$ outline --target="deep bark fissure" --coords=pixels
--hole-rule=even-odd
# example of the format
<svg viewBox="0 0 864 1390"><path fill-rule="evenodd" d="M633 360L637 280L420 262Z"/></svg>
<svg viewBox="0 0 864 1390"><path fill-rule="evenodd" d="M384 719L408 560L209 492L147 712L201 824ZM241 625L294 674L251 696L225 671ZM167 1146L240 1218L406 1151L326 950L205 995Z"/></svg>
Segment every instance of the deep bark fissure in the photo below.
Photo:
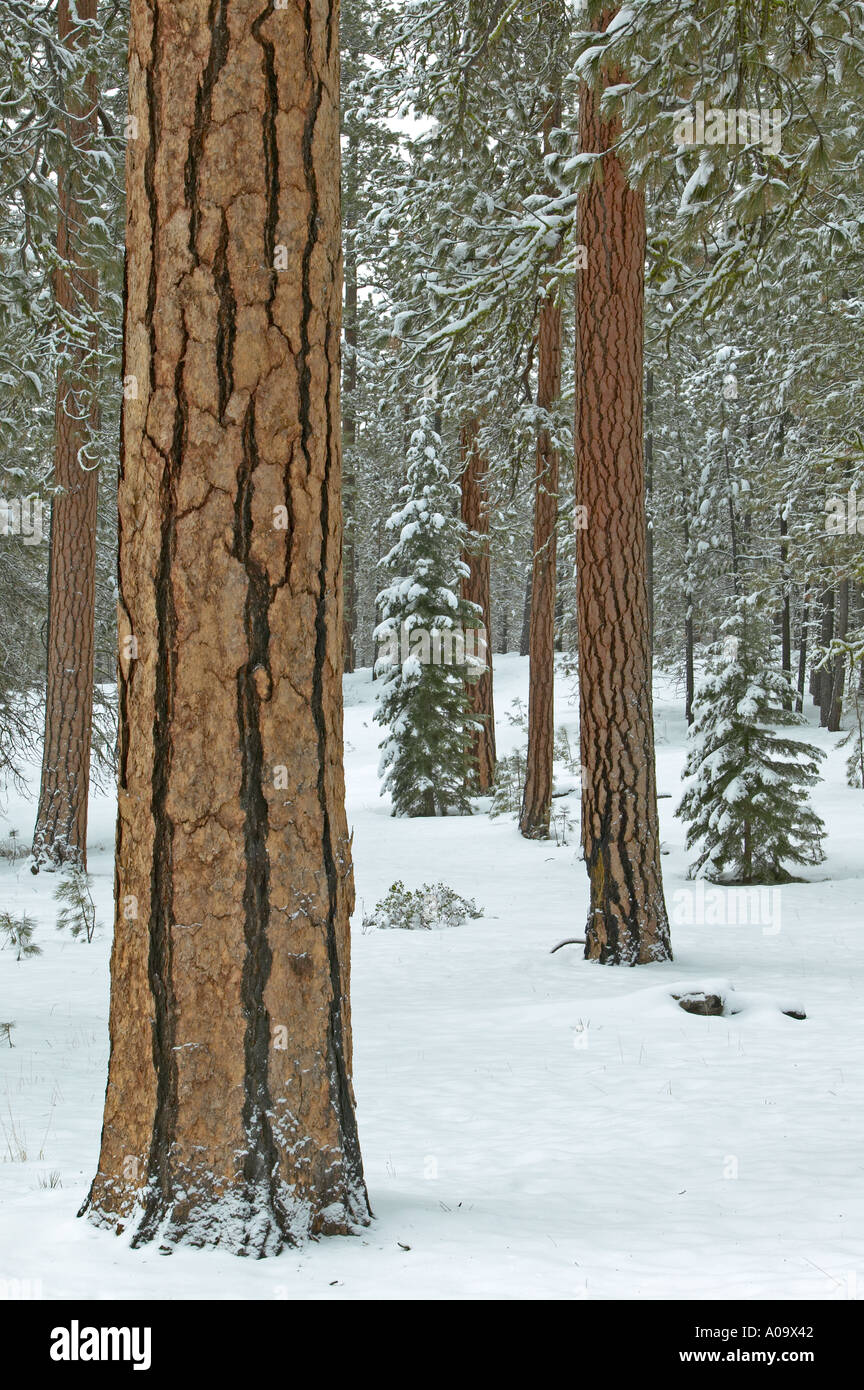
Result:
<svg viewBox="0 0 864 1390"><path fill-rule="evenodd" d="M171 981L173 905L173 829L167 810L172 748L170 726L174 671L175 621L171 575L173 552L175 475L180 466L185 428L181 359L174 374L178 403L171 456L164 458L160 494L161 534L156 586L157 648L153 729L153 769L151 796L154 836L150 886L150 927L148 977L153 1003L152 1043L156 1088L155 1114L148 1163L144 1216L134 1241L150 1239L162 1214L172 1199L172 1185L169 1158L177 1112L177 1071L175 1053L175 1004ZM153 236L146 319L151 345L155 352L155 309L158 285L157 249L158 199L155 184L155 167L159 128L156 114L161 110L158 55L160 5L154 4L151 61L146 77L154 115L150 131L150 143L145 164L145 189Z"/></svg>
<svg viewBox="0 0 864 1390"><path fill-rule="evenodd" d="M316 642L311 706L318 739L318 796L322 819L323 855L328 895L326 938L331 987L328 1036L328 1065L332 1105L337 1116L346 1159L349 1204L368 1206L362 1179L362 1168L352 1093L347 1072L343 1031L343 983L336 930L339 868L333 839L326 776L329 735L324 707L323 674L328 657L328 582L329 574L331 462L334 454L332 432L333 408L332 328L328 321L325 333L324 356L329 366L325 398L327 433L326 461L321 489L321 546L318 575L318 595L315 620ZM310 345L309 326L314 307L310 287L311 259L318 241L319 197L313 146L315 129L323 93L323 83L319 80L314 86L304 130L303 145L304 175L308 198L307 239L302 258L302 302L299 389L301 445L310 470L309 441L312 433ZM311 5L306 3L307 62L311 46ZM328 25L327 52L331 51L332 35Z"/></svg>
<svg viewBox="0 0 864 1390"><path fill-rule="evenodd" d="M137 667L121 658L126 743L118 815L117 907L112 965L111 1056L100 1162L88 1205L97 1224L134 1228L134 1242L214 1244L247 1255L269 1255L309 1234L347 1233L368 1220L351 1085L350 960L351 861L341 760L339 431L338 426L340 291L337 73L324 68L324 49L333 54L337 6L250 7L242 0L187 11L131 0L130 103L150 141L129 142L127 360L143 389L125 400L120 537L121 628L135 634ZM292 170L291 189L279 190L279 167Z"/></svg>
<svg viewBox="0 0 864 1390"><path fill-rule="evenodd" d="M243 1165L253 1209L270 1206L282 1218L281 1231L288 1229L288 1218L281 1210L276 1180L278 1155L270 1117L272 1106L269 1083L271 1020L263 998L273 965L268 933L270 922L270 864L268 852L269 814L264 791L264 758L260 724L260 696L257 681L262 681L268 691L271 685L269 612L272 590L265 574L252 558L252 501L257 460L254 399L249 404L243 427L243 456L235 502L234 554L246 571L248 588L243 618L249 658L237 675L237 718L241 757L241 801L245 815L244 833L246 874L243 897L246 954L243 966L242 995L246 1019L243 1123L248 1141ZM265 1223L265 1233L258 1232L259 1252L269 1238ZM260 1203L256 1197L262 1186L266 1188L266 1202Z"/></svg>

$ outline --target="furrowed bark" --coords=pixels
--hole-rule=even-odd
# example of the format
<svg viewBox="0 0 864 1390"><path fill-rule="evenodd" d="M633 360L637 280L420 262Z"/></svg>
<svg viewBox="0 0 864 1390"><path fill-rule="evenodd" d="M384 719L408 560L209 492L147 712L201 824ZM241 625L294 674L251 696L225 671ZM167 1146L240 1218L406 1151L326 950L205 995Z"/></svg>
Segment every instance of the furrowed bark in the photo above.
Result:
<svg viewBox="0 0 864 1390"><path fill-rule="evenodd" d="M342 640L339 386L341 271L339 211L338 5L225 0L182 5L132 0L129 106L139 125L128 151L127 292L124 377L137 377L138 395L125 403L119 519L121 753L108 1086L99 1166L85 1209L98 1224L131 1231L133 1243L217 1245L240 1254L268 1255L309 1235L346 1233L369 1221L351 1089L348 934L353 888L342 766Z"/></svg>
<svg viewBox="0 0 864 1390"><path fill-rule="evenodd" d="M604 153L601 176L579 194L579 242L587 248L587 269L577 274L576 425L576 500L587 507L588 527L577 532L581 753L583 766L582 837L590 889L585 955L602 963L633 965L670 959L669 929L662 884L655 772L648 609L646 587L646 536L642 417L645 220L643 195L629 185L619 156ZM600 114L600 94L582 83L580 91L579 137L582 152L610 152L620 132L616 123ZM592 24L603 31L615 12L607 9ZM613 84L620 75L607 70L602 81Z"/></svg>

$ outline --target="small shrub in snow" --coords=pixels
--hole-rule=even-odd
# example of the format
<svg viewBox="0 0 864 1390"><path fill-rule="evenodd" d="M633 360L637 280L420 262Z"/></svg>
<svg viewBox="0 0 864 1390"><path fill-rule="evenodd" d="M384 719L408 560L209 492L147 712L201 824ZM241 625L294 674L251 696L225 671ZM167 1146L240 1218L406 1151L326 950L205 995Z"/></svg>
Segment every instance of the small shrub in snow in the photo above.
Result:
<svg viewBox="0 0 864 1390"><path fill-rule="evenodd" d="M497 760L495 778L491 791L491 800L489 810L490 819L505 814L518 815L521 805L525 779L527 750L524 746Z"/></svg>
<svg viewBox="0 0 864 1390"><path fill-rule="evenodd" d="M55 900L61 905L56 924L58 930L69 930L74 938L81 938L91 943L97 926L94 902L92 898L90 877L80 864L74 864L66 872L58 885L54 895Z"/></svg>
<svg viewBox="0 0 864 1390"><path fill-rule="evenodd" d="M36 925L35 920L25 914L17 918L8 912L0 912L0 949L13 949L16 953L16 960L20 961L25 958L41 954L41 947L32 940Z"/></svg>
<svg viewBox="0 0 864 1390"><path fill-rule="evenodd" d="M429 930L452 928L462 924L465 920L482 918L483 913L473 900L463 898L446 885L440 882L434 885L425 884L414 890L406 889L402 881L397 881L369 914L363 915L363 932L378 929Z"/></svg>
<svg viewBox="0 0 864 1390"><path fill-rule="evenodd" d="M789 683L763 655L767 645L756 615L741 613L732 621L722 655L698 691L684 776L693 779L676 812L688 825L687 848L700 847L689 874L722 883L767 884L791 881L786 864L814 865L822 862L823 823L807 803L808 792L818 780L822 750L780 735L774 725L805 722L788 712Z"/></svg>

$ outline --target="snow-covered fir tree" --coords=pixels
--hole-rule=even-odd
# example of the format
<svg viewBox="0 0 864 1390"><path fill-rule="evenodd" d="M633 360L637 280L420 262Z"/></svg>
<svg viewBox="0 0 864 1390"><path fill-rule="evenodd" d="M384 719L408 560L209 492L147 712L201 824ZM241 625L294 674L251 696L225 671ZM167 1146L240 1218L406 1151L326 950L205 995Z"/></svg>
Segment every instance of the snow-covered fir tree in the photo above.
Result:
<svg viewBox="0 0 864 1390"><path fill-rule="evenodd" d="M379 652L375 670L381 681L375 720L387 727L380 767L384 790L390 792L394 816L422 816L470 812L471 769L469 765L470 732L473 726L466 696L465 681L480 673L484 660L478 608L459 596L459 585L466 568L460 556L464 538L458 516L458 485L451 481L435 424L435 404L429 399L422 400L407 451L407 478L400 505L387 521L387 529L397 533L397 540L383 561L392 577L378 598L382 619L375 632Z"/></svg>
<svg viewBox="0 0 864 1390"><path fill-rule="evenodd" d="M789 684L769 657L763 621L742 602L728 624L722 651L698 691L684 776L692 779L676 814L688 824L687 848L699 847L689 874L722 883L768 884L792 881L788 864L813 865L822 862L823 822L808 804L808 792L818 780L822 750L778 732L777 725L804 722L788 710Z"/></svg>

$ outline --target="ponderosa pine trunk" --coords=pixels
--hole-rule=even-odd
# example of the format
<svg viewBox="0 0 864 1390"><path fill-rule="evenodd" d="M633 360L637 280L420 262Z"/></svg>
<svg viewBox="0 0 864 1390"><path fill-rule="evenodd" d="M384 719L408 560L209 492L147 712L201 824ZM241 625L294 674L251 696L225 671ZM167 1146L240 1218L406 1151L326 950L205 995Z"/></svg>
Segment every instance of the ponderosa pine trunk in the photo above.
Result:
<svg viewBox="0 0 864 1390"><path fill-rule="evenodd" d="M536 449L533 542L529 644L528 736L525 779L519 822L522 836L532 839L548 838L550 827L554 750L554 683L558 500L560 456L549 429L545 426L538 432ZM537 334L538 367L537 406L545 412L556 408L561 392L562 324L560 294L557 287L546 291L540 305ZM555 102L544 123L544 152L549 154L551 132L561 124L560 102Z"/></svg>
<svg viewBox="0 0 864 1390"><path fill-rule="evenodd" d="M33 872L43 864L86 863L86 847L93 702L96 549L98 470L87 466L84 453L95 417L87 357L97 346L92 339L84 346L67 345L69 366L60 365L57 376L55 418L54 487L50 521L45 728L39 799L33 845ZM54 294L64 340L69 338L62 320L73 321L94 309L97 301L96 273L81 251L83 220L88 214L80 207L80 173L73 162L57 171L58 227ZM95 76L87 81L84 106L68 104L64 119L79 159L83 162L96 130L97 96ZM68 0L58 0L58 36L64 45L74 50L89 40L79 21L94 21L97 15L97 0L78 0L76 21Z"/></svg>
<svg viewBox="0 0 864 1390"><path fill-rule="evenodd" d="M486 669L477 681L467 682L467 695L472 716L482 725L473 732L471 761L476 789L481 794L488 793L494 781L496 765L491 624L489 531L489 505L487 481L487 461L478 447L479 421L471 417L461 430L462 473L461 478L461 519L472 535L464 559L470 573L462 579L461 596L479 607L486 641Z"/></svg>
<svg viewBox="0 0 864 1390"><path fill-rule="evenodd" d="M174 4L131 0L130 108L139 125L128 151L127 290L124 377L137 376L138 397L125 403L120 494L121 737L109 1074L99 1166L85 1209L102 1226L131 1229L133 1243L217 1245L240 1254L268 1255L311 1234L346 1233L369 1220L352 1093L348 930L353 891L342 765L342 611L339 400L341 303L338 0L294 1L283 9L244 0Z"/></svg>
<svg viewBox="0 0 864 1390"><path fill-rule="evenodd" d="M630 186L620 157L610 152L620 134L619 124L600 114L600 92L582 83L579 101L580 151L603 152L602 174L579 194L578 240L586 248L587 268L577 273L576 336L576 502L587 507L588 526L577 533L581 756L583 767L582 840L590 887L585 955L602 963L633 965L670 959L669 927L662 886L656 787L646 572L646 530L642 419L645 214L643 194ZM593 28L603 31L615 12L607 9L593 18ZM601 82L612 84L622 76L606 69Z"/></svg>

